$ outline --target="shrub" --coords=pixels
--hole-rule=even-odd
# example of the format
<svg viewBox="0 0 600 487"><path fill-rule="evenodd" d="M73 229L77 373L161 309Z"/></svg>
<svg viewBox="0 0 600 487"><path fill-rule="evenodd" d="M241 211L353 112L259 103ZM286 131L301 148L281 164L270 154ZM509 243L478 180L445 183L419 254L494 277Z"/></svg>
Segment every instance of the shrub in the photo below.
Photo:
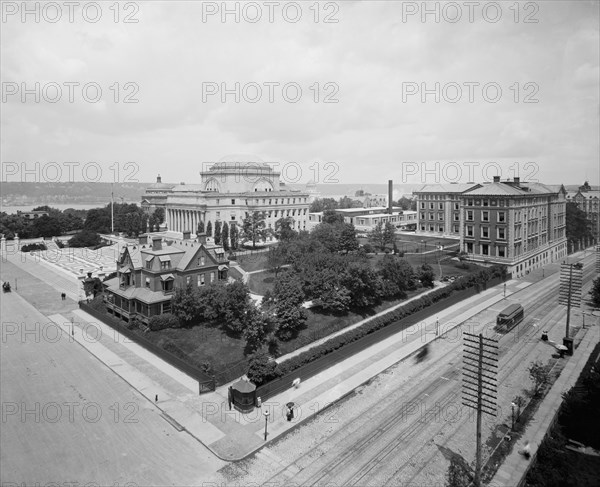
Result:
<svg viewBox="0 0 600 487"><path fill-rule="evenodd" d="M36 251L40 250L43 251L47 250L46 244L42 243L33 243L31 244L27 244L22 246L21 251L24 252Z"/></svg>
<svg viewBox="0 0 600 487"><path fill-rule="evenodd" d="M179 320L171 313L165 313L163 314L154 316L149 319L149 327L151 331L156 331L168 328L179 328L180 326Z"/></svg>
<svg viewBox="0 0 600 487"><path fill-rule="evenodd" d="M249 362L249 368L247 374L248 379L254 383L257 387L266 383L274 379L279 375L276 369L277 365L275 361L271 360L270 356L264 352L258 352L252 356Z"/></svg>

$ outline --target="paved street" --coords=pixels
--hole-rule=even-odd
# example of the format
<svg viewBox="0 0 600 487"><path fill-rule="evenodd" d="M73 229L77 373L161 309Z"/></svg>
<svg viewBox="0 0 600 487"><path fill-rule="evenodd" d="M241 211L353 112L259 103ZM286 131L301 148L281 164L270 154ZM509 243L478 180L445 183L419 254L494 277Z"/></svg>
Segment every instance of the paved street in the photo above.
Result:
<svg viewBox="0 0 600 487"><path fill-rule="evenodd" d="M132 482L140 486L157 485L198 485L212 477L215 471L225 464L212 455L205 447L186 432L180 432L164 419L154 405L77 343L72 342L17 293L2 295L1 391L2 421L0 476L3 484L13 482L19 485L77 482L81 485L92 482L102 486Z"/></svg>

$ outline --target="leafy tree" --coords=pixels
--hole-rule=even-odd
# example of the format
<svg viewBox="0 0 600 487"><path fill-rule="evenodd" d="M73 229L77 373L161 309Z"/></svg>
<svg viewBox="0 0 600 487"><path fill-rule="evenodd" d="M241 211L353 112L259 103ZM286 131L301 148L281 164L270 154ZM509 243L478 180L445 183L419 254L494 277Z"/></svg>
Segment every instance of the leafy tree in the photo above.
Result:
<svg viewBox="0 0 600 487"><path fill-rule="evenodd" d="M212 222L210 221L208 221L206 228L206 234L208 237L212 237Z"/></svg>
<svg viewBox="0 0 600 487"><path fill-rule="evenodd" d="M101 239L99 234L88 230L83 230L76 234L70 239L68 243L70 247L91 247L99 245L101 243Z"/></svg>
<svg viewBox="0 0 600 487"><path fill-rule="evenodd" d="M276 238L280 241L286 241L296 237L297 236L297 232L293 230L294 220L291 216L278 219L275 223L275 234Z"/></svg>
<svg viewBox="0 0 600 487"><path fill-rule="evenodd" d="M400 208L405 211L409 210L412 211L416 211L416 200L402 196L397 203Z"/></svg>
<svg viewBox="0 0 600 487"><path fill-rule="evenodd" d="M359 208L363 206L362 202L361 201L350 198L347 196L341 197L338 203L338 209L355 208ZM364 191L362 195L356 195L359 196L364 196Z"/></svg>
<svg viewBox="0 0 600 487"><path fill-rule="evenodd" d="M197 230L197 234L200 234L205 233L205 226L203 221L201 219L198 224Z"/></svg>
<svg viewBox="0 0 600 487"><path fill-rule="evenodd" d="M377 274L368 264L364 263L354 262L350 263L346 272L341 281L343 286L349 291L353 308L370 308L380 303L382 292L382 285L380 277Z"/></svg>
<svg viewBox="0 0 600 487"><path fill-rule="evenodd" d="M385 248L386 238L384 231L384 225L380 220L368 234L368 237L371 242L378 247L383 250Z"/></svg>
<svg viewBox="0 0 600 487"><path fill-rule="evenodd" d="M210 323L216 323L223 320L223 308L225 300L225 295L226 291L224 285L220 283L210 283L206 285L198 288L197 296L198 316L203 322Z"/></svg>
<svg viewBox="0 0 600 487"><path fill-rule="evenodd" d="M347 252L358 250L359 244L356 235L356 231L354 225L350 224L344 223L341 229L339 240L339 250Z"/></svg>
<svg viewBox="0 0 600 487"><path fill-rule="evenodd" d="M456 454L451 457L450 462L446 476L446 480L445 487L470 487L472 480L472 476L467 464L459 455Z"/></svg>
<svg viewBox="0 0 600 487"><path fill-rule="evenodd" d="M188 284L185 288L176 288L172 300L172 314L181 322L182 326L187 327L197 324L200 318L199 292L197 288L193 287L192 284Z"/></svg>
<svg viewBox="0 0 600 487"><path fill-rule="evenodd" d="M263 298L262 307L269 316L272 316L277 326L276 335L283 340L290 340L303 327L307 319L307 315L306 311L302 306L304 299L304 294L300 278L292 273L284 273L276 282L273 289L273 292L268 294Z"/></svg>
<svg viewBox="0 0 600 487"><path fill-rule="evenodd" d="M37 237L50 237L60 235L64 232L61 224L61 220L57 217L43 215L33 221L31 233Z"/></svg>
<svg viewBox="0 0 600 487"><path fill-rule="evenodd" d="M246 341L245 353L254 353L261 348L267 343L269 335L272 333L276 326L274 320L266 314L263 314L259 309L254 306L250 306L247 310L245 321L245 326L243 332L243 336Z"/></svg>
<svg viewBox="0 0 600 487"><path fill-rule="evenodd" d="M314 227L310 235L312 240L318 241L328 252L337 252L340 248L341 225L328 223L323 222Z"/></svg>
<svg viewBox="0 0 600 487"><path fill-rule="evenodd" d="M383 238L384 246L388 244L393 244L395 241L395 229L393 225L393 224L388 221L383 227Z"/></svg>
<svg viewBox="0 0 600 487"><path fill-rule="evenodd" d="M220 245L222 236L221 231L221 223L218 219L215 224L214 231L214 242L216 245Z"/></svg>
<svg viewBox="0 0 600 487"><path fill-rule="evenodd" d="M230 248L234 251L238 249L239 233L237 224L232 224L230 228Z"/></svg>
<svg viewBox="0 0 600 487"><path fill-rule="evenodd" d="M84 284L83 282L84 291L87 298L91 297L95 298L99 294L103 293L103 287L102 282L99 278L95 277L95 278L90 277L91 273L89 273L88 278L84 279Z"/></svg>
<svg viewBox="0 0 600 487"><path fill-rule="evenodd" d="M7 214L5 211L0 214L0 233L4 234L6 239L10 240L14 238L17 233L20 238L29 238L29 225L25 221L23 217L17 214Z"/></svg>
<svg viewBox="0 0 600 487"><path fill-rule="evenodd" d="M282 244L277 246L271 246L267 253L267 269L270 271L275 273L275 278L277 278L278 274L286 263L287 262L286 257L287 259L286 248Z"/></svg>
<svg viewBox="0 0 600 487"><path fill-rule="evenodd" d="M335 210L325 210L323 213L322 219L322 223L329 224L335 224L340 223L338 224L344 223L344 219L343 215L335 212Z"/></svg>
<svg viewBox="0 0 600 487"><path fill-rule="evenodd" d="M566 205L566 234L567 238L571 243L592 238L591 223L587 218L585 212L578 207L576 203L572 202L568 202Z"/></svg>
<svg viewBox="0 0 600 487"><path fill-rule="evenodd" d="M350 309L351 301L350 291L342 286L338 286L334 287L332 286L323 293L316 301L319 306L324 310L336 313L342 313L346 312Z"/></svg>
<svg viewBox="0 0 600 487"><path fill-rule="evenodd" d="M223 247L226 251L230 249L229 240L229 227L227 223L228 222L224 222L221 231L221 242Z"/></svg>
<svg viewBox="0 0 600 487"><path fill-rule="evenodd" d="M240 281L235 281L225 287L225 293L222 306L222 316L224 329L235 336L240 336L244 329L247 322L246 319L249 307L254 307L254 304L250 301L248 287Z"/></svg>
<svg viewBox="0 0 600 487"><path fill-rule="evenodd" d="M250 358L249 363L249 368L247 374L248 379L254 383L257 386L264 384L277 377L277 373L276 368L277 364L265 351L259 351Z"/></svg>
<svg viewBox="0 0 600 487"><path fill-rule="evenodd" d="M532 362L528 370L530 378L533 383L533 395L536 396L540 395L544 387L549 383L550 379L550 368L548 365L544 365L542 362L536 361L537 362Z"/></svg>
<svg viewBox="0 0 600 487"><path fill-rule="evenodd" d="M592 302L594 307L599 308L600 308L600 277L597 277L593 282L592 288L590 292Z"/></svg>
<svg viewBox="0 0 600 487"><path fill-rule="evenodd" d="M315 213L322 212L326 210L333 210L338 208L339 206L338 202L332 198L319 198L312 202L309 209L310 213Z"/></svg>
<svg viewBox="0 0 600 487"><path fill-rule="evenodd" d="M432 267L426 263L420 266L419 271L419 278L423 286L426 287L433 288L434 286L435 274Z"/></svg>
<svg viewBox="0 0 600 487"><path fill-rule="evenodd" d="M266 240L267 233L266 229L264 212L253 211L243 221L243 233L245 239L252 241L253 248L256 248L256 242L262 240Z"/></svg>
<svg viewBox="0 0 600 487"><path fill-rule="evenodd" d="M380 275L382 280L382 292L384 297L391 298L406 298L408 291L414 289L415 285L414 281L415 277L413 268L405 260L388 254L383 257L378 266Z"/></svg>

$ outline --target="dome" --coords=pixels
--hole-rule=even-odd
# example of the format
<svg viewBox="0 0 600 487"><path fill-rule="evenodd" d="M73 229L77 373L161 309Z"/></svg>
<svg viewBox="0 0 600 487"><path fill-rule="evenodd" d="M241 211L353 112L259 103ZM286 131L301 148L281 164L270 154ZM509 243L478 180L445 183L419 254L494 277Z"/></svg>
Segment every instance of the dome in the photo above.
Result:
<svg viewBox="0 0 600 487"><path fill-rule="evenodd" d="M157 182L150 185L147 189L154 190L163 190L171 189L175 186L177 185L174 184L162 183L162 180L160 174L157 177Z"/></svg>
<svg viewBox="0 0 600 487"><path fill-rule="evenodd" d="M249 154L233 154L222 157L218 162L221 163L263 163L265 162L259 157L255 155Z"/></svg>

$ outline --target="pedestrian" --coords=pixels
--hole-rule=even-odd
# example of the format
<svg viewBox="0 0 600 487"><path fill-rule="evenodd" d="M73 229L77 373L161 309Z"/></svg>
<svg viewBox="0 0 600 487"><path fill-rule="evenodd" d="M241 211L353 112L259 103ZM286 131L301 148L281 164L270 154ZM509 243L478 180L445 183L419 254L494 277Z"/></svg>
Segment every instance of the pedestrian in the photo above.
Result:
<svg viewBox="0 0 600 487"><path fill-rule="evenodd" d="M233 387L229 386L228 391L228 400L229 410L232 410L232 388Z"/></svg>
<svg viewBox="0 0 600 487"><path fill-rule="evenodd" d="M155 397L155 403L159 402L158 401L158 394L156 394Z"/></svg>

